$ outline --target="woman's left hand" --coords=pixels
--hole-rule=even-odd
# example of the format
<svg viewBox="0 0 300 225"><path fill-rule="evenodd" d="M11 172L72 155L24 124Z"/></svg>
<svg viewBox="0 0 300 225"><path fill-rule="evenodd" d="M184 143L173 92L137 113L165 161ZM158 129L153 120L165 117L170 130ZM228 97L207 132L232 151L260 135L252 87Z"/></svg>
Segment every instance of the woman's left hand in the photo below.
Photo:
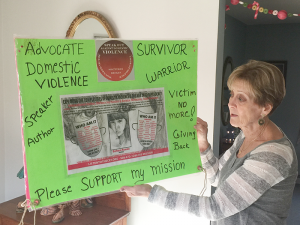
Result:
<svg viewBox="0 0 300 225"><path fill-rule="evenodd" d="M144 197L148 198L152 189L152 186L148 184L144 184L140 185L136 185L132 187L130 186L124 186L120 188L120 192L127 192L125 193L129 196L127 197Z"/></svg>
<svg viewBox="0 0 300 225"><path fill-rule="evenodd" d="M209 146L208 139L207 141L208 126L207 122L202 120L201 118L197 117L197 124L193 127L197 130L197 134L198 144L200 152L204 152Z"/></svg>

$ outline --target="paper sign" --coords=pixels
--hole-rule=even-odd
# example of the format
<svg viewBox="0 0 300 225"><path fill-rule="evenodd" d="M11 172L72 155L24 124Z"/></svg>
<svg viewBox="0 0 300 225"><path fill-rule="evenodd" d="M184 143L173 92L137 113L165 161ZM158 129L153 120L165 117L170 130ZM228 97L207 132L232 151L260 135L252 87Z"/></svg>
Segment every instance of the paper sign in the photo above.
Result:
<svg viewBox="0 0 300 225"><path fill-rule="evenodd" d="M15 46L19 88L26 190L26 197L32 201L40 199L39 208L78 199L116 191L122 186L140 184L198 172L197 167L201 165L196 135L193 127L196 122L197 86L197 40L170 40L166 41L152 40L147 41L110 39L92 40L50 39L29 39L15 38Z"/></svg>
<svg viewBox="0 0 300 225"><path fill-rule="evenodd" d="M78 94L74 95L60 96L67 162L68 170L68 174L72 174L80 172L103 168L152 158L165 156L170 154L168 146L168 138L163 139L159 137L167 137L167 132L165 112L165 97L163 88L155 88L151 89L145 89L125 91L120 91L86 94ZM157 118L159 115L160 136L156 137ZM139 124L138 130L134 128L137 123ZM141 113L140 109L148 113Z"/></svg>

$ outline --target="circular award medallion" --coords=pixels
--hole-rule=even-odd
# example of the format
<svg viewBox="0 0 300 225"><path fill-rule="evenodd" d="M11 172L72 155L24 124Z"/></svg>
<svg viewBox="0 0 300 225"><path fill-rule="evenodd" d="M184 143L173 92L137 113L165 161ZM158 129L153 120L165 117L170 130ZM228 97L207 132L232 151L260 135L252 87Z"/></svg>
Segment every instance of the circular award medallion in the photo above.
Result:
<svg viewBox="0 0 300 225"><path fill-rule="evenodd" d="M99 71L103 76L109 80L113 81L117 81L124 80L131 72L133 68L133 55L129 47L124 43L120 41L116 40L112 40L104 43L98 50L96 57L97 67Z"/></svg>

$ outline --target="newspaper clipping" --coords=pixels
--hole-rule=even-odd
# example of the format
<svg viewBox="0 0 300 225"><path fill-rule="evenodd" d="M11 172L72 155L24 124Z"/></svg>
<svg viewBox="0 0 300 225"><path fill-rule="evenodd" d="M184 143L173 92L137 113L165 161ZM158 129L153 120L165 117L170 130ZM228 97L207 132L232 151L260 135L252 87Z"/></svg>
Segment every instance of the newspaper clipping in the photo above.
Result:
<svg viewBox="0 0 300 225"><path fill-rule="evenodd" d="M169 155L165 109L164 88L155 88L153 89L147 89L97 93L68 95L60 96L64 134L65 148L68 174L74 174L80 172L113 166L143 160Z"/></svg>

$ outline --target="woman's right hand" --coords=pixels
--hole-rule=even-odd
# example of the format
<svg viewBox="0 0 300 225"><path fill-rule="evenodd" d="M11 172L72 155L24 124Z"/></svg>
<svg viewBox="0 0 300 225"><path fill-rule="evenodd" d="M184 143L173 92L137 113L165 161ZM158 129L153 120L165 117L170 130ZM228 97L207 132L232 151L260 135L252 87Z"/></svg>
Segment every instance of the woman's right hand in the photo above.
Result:
<svg viewBox="0 0 300 225"><path fill-rule="evenodd" d="M197 134L198 144L200 152L204 152L209 146L209 144L207 140L208 125L207 122L203 121L201 118L197 117L197 124L193 127L197 130Z"/></svg>
<svg viewBox="0 0 300 225"><path fill-rule="evenodd" d="M143 184L141 185L136 185L132 187L133 186L124 186L120 188L120 192L126 192L127 196L130 197L144 197L148 198L152 189L152 186L148 184Z"/></svg>

